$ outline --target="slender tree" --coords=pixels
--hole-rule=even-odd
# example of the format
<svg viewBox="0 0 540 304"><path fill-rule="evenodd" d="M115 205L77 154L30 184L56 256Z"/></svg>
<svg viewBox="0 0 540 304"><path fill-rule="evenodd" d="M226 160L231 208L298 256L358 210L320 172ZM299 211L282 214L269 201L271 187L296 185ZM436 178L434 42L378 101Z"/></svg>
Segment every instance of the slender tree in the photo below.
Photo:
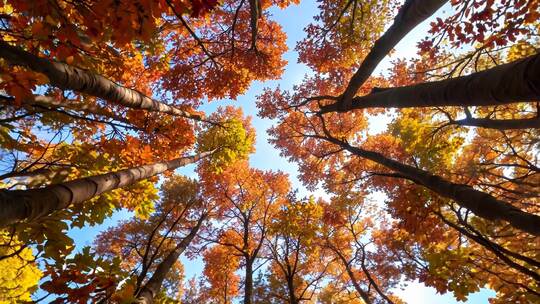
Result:
<svg viewBox="0 0 540 304"><path fill-rule="evenodd" d="M342 104L342 109L350 108L353 98L359 89L371 75L379 63L399 42L404 37L414 28L423 21L435 13L435 12L448 1L442 0L407 0L400 9L395 18L393 23L383 35L376 41L358 69L351 78L348 85L343 93L339 102Z"/></svg>
<svg viewBox="0 0 540 304"><path fill-rule="evenodd" d="M346 111L354 109L379 108L393 107L397 108L418 107L469 106L487 106L538 100L540 89L540 54L529 57L469 75L435 82L422 83L409 86L394 88L374 89L374 93L363 96L355 97L350 105L342 107L336 103L321 107L321 112L326 113L332 111Z"/></svg>
<svg viewBox="0 0 540 304"><path fill-rule="evenodd" d="M0 41L0 56L12 64L27 67L37 72L45 74L52 85L65 90L71 90L101 98L117 103L130 108L159 112L190 118L200 119L200 115L194 115L179 109L154 100L138 91L124 87L104 77L64 63L51 61L34 55L19 48L10 45L4 41Z"/></svg>
<svg viewBox="0 0 540 304"><path fill-rule="evenodd" d="M2 190L1 194L2 198L1 204L2 208L2 215L0 223L3 226L25 220L30 221L35 220L50 214L55 211L61 210L67 208L73 204L80 204L93 197L114 189L127 186L136 182L156 175L197 161L202 158L209 156L213 152L205 152L201 154L176 159L166 162L162 162L144 166L122 170L117 172L107 173L102 175L84 178L49 186L44 188L24 190Z"/></svg>
<svg viewBox="0 0 540 304"><path fill-rule="evenodd" d="M159 291L167 274L173 265L184 251L196 235L205 219L207 215L202 215L186 237L181 240L176 246L164 259L157 267L152 276L140 290L137 295L137 299L136 303L154 303L154 297Z"/></svg>
<svg viewBox="0 0 540 304"><path fill-rule="evenodd" d="M221 211L219 217L223 222L220 229L212 233L208 238L218 246L227 246L240 257L244 268L244 294L243 303L248 304L253 303L254 274L257 267L257 263L263 255L265 239L272 219L285 201L289 188L289 184L285 174L278 172L266 172L250 168L246 160L230 166L226 171L219 175L211 178L205 178L205 185L207 196L216 202Z"/></svg>

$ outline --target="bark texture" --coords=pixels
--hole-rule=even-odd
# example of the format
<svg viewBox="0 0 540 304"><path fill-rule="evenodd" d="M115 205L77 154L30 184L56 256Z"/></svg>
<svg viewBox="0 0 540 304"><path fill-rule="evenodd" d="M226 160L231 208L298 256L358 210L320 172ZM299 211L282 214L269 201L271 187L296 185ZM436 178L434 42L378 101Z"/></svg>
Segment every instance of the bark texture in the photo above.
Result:
<svg viewBox="0 0 540 304"><path fill-rule="evenodd" d="M71 90L104 99L131 108L163 113L195 119L202 119L200 115L190 113L154 100L140 92L136 90L127 88L102 76L64 63L42 58L0 40L0 57L15 65L24 66L36 72L42 73L48 77L50 84L62 89Z"/></svg>
<svg viewBox="0 0 540 304"><path fill-rule="evenodd" d="M161 162L99 175L74 180L37 189L23 190L0 190L0 227L22 221L32 221L68 207L73 204L79 204L85 201L108 191L130 185L136 182L156 175L197 161L213 152L206 152L197 155L179 158L165 162Z"/></svg>
<svg viewBox="0 0 540 304"><path fill-rule="evenodd" d="M198 232L207 215L203 214L199 219L196 225L192 228L190 232L167 256L157 267L151 278L148 281L142 288L138 295L135 303L142 304L150 304L154 303L154 298L159 292L166 276L174 264L189 245Z"/></svg>
<svg viewBox="0 0 540 304"><path fill-rule="evenodd" d="M533 117L535 118L511 119L502 119L474 118L466 118L464 119L451 121L450 124L453 124L463 126L469 126L500 130L523 129L540 128L540 117Z"/></svg>
<svg viewBox="0 0 540 304"><path fill-rule="evenodd" d="M249 0L250 10L250 16L251 38L251 44L250 48L253 50L256 50L256 44L258 33L258 20L261 16L261 4L260 0Z"/></svg>
<svg viewBox="0 0 540 304"><path fill-rule="evenodd" d="M56 99L50 96L37 95L32 98L24 99L22 101L22 106L27 107L39 107L46 108L50 109L61 108L69 109L82 112L88 114L96 115L106 117L129 125L132 123L126 118L121 116L106 108L95 105L71 102L63 102ZM0 95L0 102L7 102L11 103L14 102L14 98Z"/></svg>
<svg viewBox="0 0 540 304"><path fill-rule="evenodd" d="M289 295L289 303L292 304L299 304L299 299L297 299L295 292L295 290L294 279L292 275L291 276L287 276L287 287Z"/></svg>
<svg viewBox="0 0 540 304"><path fill-rule="evenodd" d="M448 1L446 0L407 0L399 11L393 23L383 35L375 42L373 47L365 58L360 67L353 76L341 98L341 103L345 106L350 106L352 98L356 95L356 93L373 72L379 63L399 42L403 38L415 27L432 15Z"/></svg>
<svg viewBox="0 0 540 304"><path fill-rule="evenodd" d="M253 290L253 261L249 257L246 261L245 272L244 303L245 304L252 304Z"/></svg>
<svg viewBox="0 0 540 304"><path fill-rule="evenodd" d="M475 189L469 185L454 183L427 171L392 160L377 152L370 151L355 147L334 138L325 138L329 141L339 145L353 154L373 161L399 173L418 184L427 188L439 195L453 200L459 205L470 210L477 216L491 221L500 220L505 221L515 228L529 233L533 235L540 236L540 216L535 214L528 213L504 201L498 199L486 193Z"/></svg>
<svg viewBox="0 0 540 304"><path fill-rule="evenodd" d="M441 107L446 106L490 106L522 102L536 101L540 99L540 53L529 57L465 76L401 87L384 89L377 92L364 96L355 97L351 105L346 107L336 103L321 107L320 113L335 112L343 112L354 109L379 108Z"/></svg>

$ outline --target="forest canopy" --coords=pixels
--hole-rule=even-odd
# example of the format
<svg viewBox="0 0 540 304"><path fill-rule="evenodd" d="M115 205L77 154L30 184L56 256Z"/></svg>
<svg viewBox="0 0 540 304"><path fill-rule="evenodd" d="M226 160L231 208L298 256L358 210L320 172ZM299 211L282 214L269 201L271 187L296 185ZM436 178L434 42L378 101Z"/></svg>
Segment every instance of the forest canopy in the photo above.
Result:
<svg viewBox="0 0 540 304"><path fill-rule="evenodd" d="M232 303L345 304L406 303L399 290L415 281L462 302L479 291L491 290L489 303L540 303L540 0L93 0L0 0L0 303ZM290 15L286 20L275 16L307 2L315 8L306 25ZM305 69L293 69L289 57ZM296 83L284 75L295 71ZM411 51L397 52L405 43Z"/></svg>

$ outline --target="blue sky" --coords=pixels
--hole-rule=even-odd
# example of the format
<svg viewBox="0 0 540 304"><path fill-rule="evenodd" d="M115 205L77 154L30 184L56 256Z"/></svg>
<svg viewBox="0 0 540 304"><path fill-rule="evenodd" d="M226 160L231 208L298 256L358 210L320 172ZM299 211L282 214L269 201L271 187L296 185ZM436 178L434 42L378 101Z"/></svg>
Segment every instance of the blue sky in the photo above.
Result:
<svg viewBox="0 0 540 304"><path fill-rule="evenodd" d="M253 124L257 132L256 152L250 157L250 162L253 167L266 170L274 170L278 169L288 173L295 188L299 188L305 194L307 193L297 178L297 166L280 157L278 150L268 143L268 137L266 131L272 124L270 120L257 117L256 98L266 86L273 88L279 84L282 88L287 89L300 82L306 73L311 73L306 66L297 63L297 54L294 50L297 41L301 40L304 36L303 28L309 23L317 12L317 4L311 0L303 0L300 5L294 5L284 10L275 9L271 11L274 20L281 24L288 36L287 43L290 50L284 55L288 63L282 78L276 81L258 82L253 83L247 93L241 96L235 101L225 100L214 102L204 106L203 110L209 113L213 112L218 106L233 105L242 107L245 114L253 117ZM455 301L451 294L438 295L435 290L416 282L408 282L404 289L397 289L396 293L408 303L423 304L437 304L464 303ZM426 35L430 20L427 20L413 31L396 47L396 51L392 57L388 57L380 64L375 73L382 73L389 68L391 60L404 57L410 58L416 55L416 42ZM81 229L75 229L69 233L74 238L78 248L85 245L90 245L93 239L99 232L113 225L120 219L124 219L130 216L128 212L120 211L100 226ZM202 264L200 260L191 261L183 258L187 278L200 273L202 269ZM495 294L489 290L483 290L471 296L466 303L488 303L488 297ZM380 131L385 129L386 119L374 121L370 128ZM179 173L194 177L193 165L178 170ZM436 15L443 14L450 9L444 6ZM315 195L321 195L321 191L316 191Z"/></svg>

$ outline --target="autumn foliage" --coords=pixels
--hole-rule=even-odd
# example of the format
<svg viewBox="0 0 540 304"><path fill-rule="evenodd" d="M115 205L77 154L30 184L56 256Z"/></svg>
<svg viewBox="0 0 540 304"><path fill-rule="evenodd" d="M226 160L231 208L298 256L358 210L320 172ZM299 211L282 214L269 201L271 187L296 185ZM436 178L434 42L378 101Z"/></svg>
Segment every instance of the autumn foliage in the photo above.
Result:
<svg viewBox="0 0 540 304"><path fill-rule="evenodd" d="M280 24L274 12L301 3L297 0L95 0L91 1L1 0L0 9L0 303L40 302L63 303L322 303L405 303L398 288L414 280L463 302L474 292L489 289L495 292L489 303L538 303L540 299L540 19L540 1L510 0L317 0L317 10L295 45L286 38L292 24ZM218 106L246 94L255 82L271 85L251 99L260 117L271 124L267 131L251 120L248 105ZM298 83L274 85L287 69L286 52L294 52L309 71ZM254 160L252 153L271 159L269 150L254 151L266 131L270 142L291 165L286 168ZM403 58L392 55L405 43L417 50ZM89 240L82 247L76 233L88 234ZM418 42L410 32L424 29ZM288 174L297 168L299 184Z"/></svg>

